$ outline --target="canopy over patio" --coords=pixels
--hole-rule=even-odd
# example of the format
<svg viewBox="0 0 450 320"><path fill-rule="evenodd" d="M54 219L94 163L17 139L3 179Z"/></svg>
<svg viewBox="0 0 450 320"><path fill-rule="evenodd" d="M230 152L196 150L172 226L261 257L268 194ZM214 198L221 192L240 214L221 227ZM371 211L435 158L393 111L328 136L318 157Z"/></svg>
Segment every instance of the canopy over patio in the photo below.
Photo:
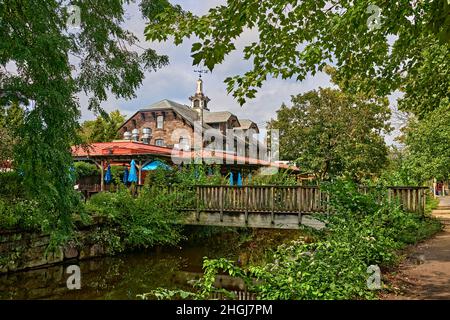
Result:
<svg viewBox="0 0 450 320"><path fill-rule="evenodd" d="M283 163L279 163L239 156L231 153L220 151L203 150L199 151L189 151L177 150L170 148L151 145L138 142L124 141L112 141L114 142L94 143L84 146L73 146L71 151L75 161L90 161L96 164L100 168L101 176L101 190L104 190L104 177L105 171L108 165L121 165L128 164L134 159L138 170L138 184L142 184L142 172L146 166L158 159L165 160L168 164L191 163L217 163L228 169L232 169L239 170L243 168L254 169L265 168L277 168L289 170L293 173L300 173L300 169Z"/></svg>

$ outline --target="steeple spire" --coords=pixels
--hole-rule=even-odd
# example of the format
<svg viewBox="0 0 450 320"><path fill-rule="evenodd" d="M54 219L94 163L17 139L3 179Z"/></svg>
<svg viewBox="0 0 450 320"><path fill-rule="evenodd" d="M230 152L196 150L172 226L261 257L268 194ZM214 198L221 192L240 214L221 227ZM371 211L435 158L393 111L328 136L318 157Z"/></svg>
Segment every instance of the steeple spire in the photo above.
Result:
<svg viewBox="0 0 450 320"><path fill-rule="evenodd" d="M206 71L195 71L199 73L199 77L197 81L197 85L196 92L194 95L189 98L192 102L191 107L195 110L199 111L204 110L209 110L207 106L207 105L210 100L204 93L203 90L203 81L201 75L202 73L206 73Z"/></svg>

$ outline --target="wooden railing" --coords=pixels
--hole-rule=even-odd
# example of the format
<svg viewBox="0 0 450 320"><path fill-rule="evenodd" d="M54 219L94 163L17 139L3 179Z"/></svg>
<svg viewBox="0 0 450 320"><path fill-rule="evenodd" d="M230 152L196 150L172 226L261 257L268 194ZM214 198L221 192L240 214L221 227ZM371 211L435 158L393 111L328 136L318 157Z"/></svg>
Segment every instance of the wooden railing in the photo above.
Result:
<svg viewBox="0 0 450 320"><path fill-rule="evenodd" d="M308 214L318 212L329 212L329 195L316 186L245 186L239 187L235 186L213 185L198 185L192 187L193 189L191 193L187 195L182 192L178 192L177 188L172 188L170 192L177 192L180 196L179 203L190 204L182 209L200 212L222 212L269 213L284 213L291 214L296 213L300 214L304 213ZM425 209L426 197L428 188L424 187L387 187L387 198L391 201L398 201L405 211L423 213ZM370 192L370 188L362 187L360 191L365 193ZM95 185L89 192L99 192L98 188ZM142 186L136 186L134 192L138 193ZM190 201L186 201L185 196L195 198Z"/></svg>
<svg viewBox="0 0 450 320"><path fill-rule="evenodd" d="M323 192L317 187L289 186L245 186L241 187L225 186L196 186L196 194L199 208L203 211L226 211L269 212L297 213L300 212L306 213L321 212L326 212L328 204L327 194Z"/></svg>
<svg viewBox="0 0 450 320"><path fill-rule="evenodd" d="M315 186L244 186L240 187L232 186L196 186L196 206L195 210L207 212L210 211L223 213L236 211L241 212L247 212L290 213L304 213L329 212L329 195ZM387 196L390 201L398 201L405 211L423 213L425 210L425 206L427 187L388 187Z"/></svg>
<svg viewBox="0 0 450 320"><path fill-rule="evenodd" d="M425 212L426 196L427 196L428 188L426 187L388 187L388 199L391 201L398 201L402 206L405 211L423 213Z"/></svg>

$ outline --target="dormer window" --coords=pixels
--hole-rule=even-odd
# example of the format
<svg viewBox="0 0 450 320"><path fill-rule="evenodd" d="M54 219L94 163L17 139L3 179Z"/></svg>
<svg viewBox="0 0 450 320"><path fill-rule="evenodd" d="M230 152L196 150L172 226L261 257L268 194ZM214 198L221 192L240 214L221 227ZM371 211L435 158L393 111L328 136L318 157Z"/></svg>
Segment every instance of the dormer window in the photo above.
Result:
<svg viewBox="0 0 450 320"><path fill-rule="evenodd" d="M157 129L163 129L163 127L164 117L162 115L158 115L160 116L157 116Z"/></svg>

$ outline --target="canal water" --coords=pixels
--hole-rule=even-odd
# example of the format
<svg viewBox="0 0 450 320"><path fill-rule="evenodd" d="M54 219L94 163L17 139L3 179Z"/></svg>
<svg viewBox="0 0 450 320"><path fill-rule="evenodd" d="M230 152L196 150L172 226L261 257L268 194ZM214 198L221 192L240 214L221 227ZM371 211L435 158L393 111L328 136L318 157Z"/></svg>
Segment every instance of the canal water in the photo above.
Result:
<svg viewBox="0 0 450 320"><path fill-rule="evenodd" d="M286 235L286 239L293 237L279 232L272 238L269 234L270 241L260 241L254 239L245 245L239 245L243 237L235 234L224 240L222 236L198 244L186 244L181 247L175 247L149 250L109 257L71 263L4 275L0 276L0 299L138 299L137 295L149 292L157 288L180 289L192 291L192 280L198 279L202 274L202 263L204 257L213 258L225 257L240 263L247 263L250 255L255 254L261 255L263 245L267 249L274 248ZM81 290L68 290L67 285L68 274L67 267L72 264L78 264L81 271ZM221 280L221 286L231 290L242 290L239 283L226 277ZM259 241L261 246L256 247Z"/></svg>

